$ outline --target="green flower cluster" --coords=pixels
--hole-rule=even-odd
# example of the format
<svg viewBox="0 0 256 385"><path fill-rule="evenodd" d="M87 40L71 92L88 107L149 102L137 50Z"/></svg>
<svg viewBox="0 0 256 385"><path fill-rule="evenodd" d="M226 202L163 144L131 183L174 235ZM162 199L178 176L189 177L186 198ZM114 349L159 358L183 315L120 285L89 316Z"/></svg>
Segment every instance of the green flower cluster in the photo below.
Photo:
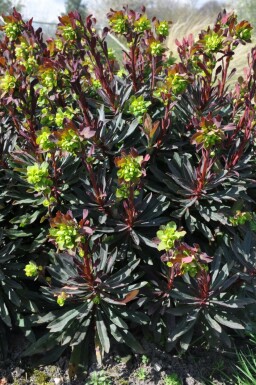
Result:
<svg viewBox="0 0 256 385"><path fill-rule="evenodd" d="M247 42L249 42L250 41L252 36L251 29L247 28L243 29L241 29L238 33L238 37L243 40Z"/></svg>
<svg viewBox="0 0 256 385"><path fill-rule="evenodd" d="M157 25L156 29L156 33L161 36L166 37L168 36L169 32L169 23L166 21L162 21Z"/></svg>
<svg viewBox="0 0 256 385"><path fill-rule="evenodd" d="M76 38L76 31L72 28L73 27L69 25L62 27L62 34L64 38L66 41L75 40Z"/></svg>
<svg viewBox="0 0 256 385"><path fill-rule="evenodd" d="M201 144L201 142L204 146L204 148L208 149L212 147L223 140L224 138L224 134L221 128L219 128L214 124L207 124L203 126L202 127L200 131L199 131L192 137L197 144Z"/></svg>
<svg viewBox="0 0 256 385"><path fill-rule="evenodd" d="M91 80L91 90L95 92L96 91L102 87L101 84L100 80L98 79L94 79L93 77Z"/></svg>
<svg viewBox="0 0 256 385"><path fill-rule="evenodd" d="M49 166L47 162L42 162L44 163L40 164L35 163L34 165L30 166L27 167L27 180L29 184L33 185L34 189L39 192L42 191L48 192L50 185L51 187L53 183L49 178L48 166Z"/></svg>
<svg viewBox="0 0 256 385"><path fill-rule="evenodd" d="M134 22L134 31L139 32L143 32L151 29L151 23L149 19L144 15L145 16L141 16L138 20Z"/></svg>
<svg viewBox="0 0 256 385"><path fill-rule="evenodd" d="M42 270L42 266L38 266L35 262L31 261L24 267L25 275L28 277L37 277L39 272L40 271Z"/></svg>
<svg viewBox="0 0 256 385"><path fill-rule="evenodd" d="M204 36L204 45L206 52L208 52L209 53L218 51L222 46L223 38L218 34L214 32Z"/></svg>
<svg viewBox="0 0 256 385"><path fill-rule="evenodd" d="M119 162L119 170L117 171L117 175L118 177L126 182L135 182L141 177L142 173L141 163L143 158L142 156L134 157L130 155L129 155L121 159Z"/></svg>
<svg viewBox="0 0 256 385"><path fill-rule="evenodd" d="M115 60L116 59L115 50L111 48L108 48L108 56L109 60Z"/></svg>
<svg viewBox="0 0 256 385"><path fill-rule="evenodd" d="M161 43L157 41L153 41L150 45L150 52L152 55L153 56L157 56L161 55L164 51L165 49Z"/></svg>
<svg viewBox="0 0 256 385"><path fill-rule="evenodd" d="M75 110L71 107L67 107L64 109L60 107L58 107L57 110L57 112L55 116L55 122L58 127L62 127L63 124L63 120L66 118L70 120L72 120L72 119L77 111L78 110Z"/></svg>
<svg viewBox="0 0 256 385"><path fill-rule="evenodd" d="M50 236L53 237L58 246L59 250L72 249L74 249L76 246L78 238L80 238L79 235L77 228L75 226L66 224L62 223L64 224L60 224L55 228L51 228L49 231Z"/></svg>
<svg viewBox="0 0 256 385"><path fill-rule="evenodd" d="M127 199L129 196L130 190L130 186L126 184L122 184L119 188L116 189L116 197L119 199ZM134 190L133 192L134 196L138 196L139 195L139 191L138 190Z"/></svg>
<svg viewBox="0 0 256 385"><path fill-rule="evenodd" d="M38 66L37 61L34 57L30 56L32 57L28 57L28 59L23 62L25 63L22 63L25 67L28 73L31 73L36 70Z"/></svg>
<svg viewBox="0 0 256 385"><path fill-rule="evenodd" d="M37 70L38 66L36 58L34 57L35 53L35 48L37 47L36 43L34 46L29 46L27 42L24 41L20 43L20 45L15 48L15 54L17 59L19 59L19 64L23 65L29 73L33 72L33 71Z"/></svg>
<svg viewBox="0 0 256 385"><path fill-rule="evenodd" d="M11 41L16 40L21 33L21 27L20 23L16 22L10 22L5 24L4 28L6 35Z"/></svg>
<svg viewBox="0 0 256 385"><path fill-rule="evenodd" d="M8 72L6 72L0 80L0 89L1 89L5 92L9 92L11 90L15 88L16 84L16 79L14 75L12 75Z"/></svg>
<svg viewBox="0 0 256 385"><path fill-rule="evenodd" d="M118 70L116 74L117 76L121 78L127 75L128 74L126 70L123 68L122 68Z"/></svg>
<svg viewBox="0 0 256 385"><path fill-rule="evenodd" d="M74 155L81 149L81 144L79 135L72 129L65 129L61 135L59 140L57 143L59 147L63 150L68 152Z"/></svg>
<svg viewBox="0 0 256 385"><path fill-rule="evenodd" d="M230 223L234 226L242 225L246 223L247 221L251 221L252 220L252 216L251 213L247 212L242 212L239 210L237 210L235 216L229 218Z"/></svg>
<svg viewBox="0 0 256 385"><path fill-rule="evenodd" d="M148 108L151 104L151 102L149 101L145 101L143 96L140 96L136 98L134 95L132 98L131 96L130 103L129 112L135 116L136 117L141 117L147 112Z"/></svg>
<svg viewBox="0 0 256 385"><path fill-rule="evenodd" d="M208 271L208 266L205 264L201 264L194 260L194 261L187 263L182 263L180 267L180 270L181 274L188 274L192 277L194 277L198 274L197 273L203 270Z"/></svg>
<svg viewBox="0 0 256 385"><path fill-rule="evenodd" d="M54 148L55 146L54 142L52 142L49 138L51 134L51 132L49 128L47 127L43 127L39 132L38 130L36 142L40 148L41 150L48 151Z"/></svg>
<svg viewBox="0 0 256 385"><path fill-rule="evenodd" d="M173 76L167 77L167 82L168 86L172 89L173 94L177 95L182 93L186 90L188 83L188 81L181 75L176 73Z"/></svg>
<svg viewBox="0 0 256 385"><path fill-rule="evenodd" d="M60 292L62 293L57 296L57 304L60 306L64 306L65 302L67 298L67 294L65 292Z"/></svg>
<svg viewBox="0 0 256 385"><path fill-rule="evenodd" d="M41 78L42 84L48 91L57 86L57 74L55 70L51 68L49 68L42 72L41 73Z"/></svg>
<svg viewBox="0 0 256 385"><path fill-rule="evenodd" d="M56 199L53 197L48 198L50 199L45 199L42 203L44 207L48 207L56 203Z"/></svg>
<svg viewBox="0 0 256 385"><path fill-rule="evenodd" d="M127 17L121 12L116 12L112 18L110 20L110 25L114 32L118 34L123 34L127 32Z"/></svg>
<svg viewBox="0 0 256 385"><path fill-rule="evenodd" d="M168 251L174 247L175 241L180 239L184 237L186 233L185 231L177 231L177 227L176 223L172 221L166 225L161 226L159 231L158 229L157 234L157 238L161 241L158 246L158 250L160 251L164 250Z"/></svg>

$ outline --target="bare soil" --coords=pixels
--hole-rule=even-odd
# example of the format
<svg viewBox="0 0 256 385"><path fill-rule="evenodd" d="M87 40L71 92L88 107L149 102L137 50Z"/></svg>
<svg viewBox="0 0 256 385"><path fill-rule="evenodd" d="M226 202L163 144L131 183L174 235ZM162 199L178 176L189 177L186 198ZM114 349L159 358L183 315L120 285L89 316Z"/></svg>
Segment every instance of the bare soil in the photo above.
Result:
<svg viewBox="0 0 256 385"><path fill-rule="evenodd" d="M41 366L33 367L33 358L27 360L21 359L21 354L25 343L23 338L19 335L13 335L10 345L10 357L4 361L0 361L0 385L82 385L91 384L92 372L102 373L107 378L101 382L96 382L92 385L165 385L167 376L176 373L180 379L182 385L206 385L211 384L222 385L235 384L227 379L232 377L232 351L228 355L221 351L201 350L195 350L184 355L167 354L151 344L144 343L145 355L123 355L113 352L105 357L101 367L95 362L90 368L87 374L78 379L70 379L68 368L68 357L62 357L53 365Z"/></svg>

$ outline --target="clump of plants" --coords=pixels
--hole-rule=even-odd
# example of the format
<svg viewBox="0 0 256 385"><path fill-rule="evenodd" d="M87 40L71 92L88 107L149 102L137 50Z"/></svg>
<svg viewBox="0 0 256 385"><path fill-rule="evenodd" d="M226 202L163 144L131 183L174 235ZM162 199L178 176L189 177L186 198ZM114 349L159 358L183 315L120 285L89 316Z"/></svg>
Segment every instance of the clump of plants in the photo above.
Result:
<svg viewBox="0 0 256 385"><path fill-rule="evenodd" d="M237 331L240 337L253 328L255 317L255 176L255 86L256 50L252 49L245 73L236 75L231 63L237 47L250 41L252 27L248 21L238 21L234 14L220 13L213 28L207 27L197 38L191 35L176 43L180 61L175 61L164 45L170 22L147 18L145 7L139 13L126 8L108 13L109 25L99 34L95 18L89 15L84 21L76 11L60 17L55 38L44 41L41 29L34 29L32 20L24 21L18 12L5 16L0 45L0 185L0 219L2 228L0 260L0 328L22 327L31 344L24 354L42 356L41 362L53 362L65 352L70 355L69 373L71 377L85 369L93 357L99 361L115 345L123 345L135 352L143 354L144 350L139 341L143 335L169 351L179 347L185 350L196 340L215 347L223 344L231 348ZM109 31L127 43L121 66L107 46L106 38ZM233 91L227 87L228 78L240 75ZM36 325L45 331L38 338Z"/></svg>

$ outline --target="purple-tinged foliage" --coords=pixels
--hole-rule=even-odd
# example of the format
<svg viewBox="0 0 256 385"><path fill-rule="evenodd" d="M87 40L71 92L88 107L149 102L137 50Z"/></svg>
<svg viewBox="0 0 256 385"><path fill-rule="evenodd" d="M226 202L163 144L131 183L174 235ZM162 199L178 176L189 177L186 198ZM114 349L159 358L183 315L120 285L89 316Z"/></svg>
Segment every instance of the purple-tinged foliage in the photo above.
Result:
<svg viewBox="0 0 256 385"><path fill-rule="evenodd" d="M201 32L198 38L191 35L176 43L180 59L176 62L164 44L170 22L147 18L145 11L135 12L126 7L109 13L109 27L98 33L96 19L89 15L84 21L76 11L60 17L55 39L44 41L41 29L35 30L31 19L26 23L15 9L12 16L4 16L3 35L0 45L0 173L0 219L3 231L0 259L0 290L6 290L0 302L1 315L0 325L22 325L33 340L32 326L46 324L48 331L27 349L26 355L47 353L48 361L55 360L66 350L71 350L70 375L84 368L93 354L88 349L94 345L96 354L108 352L112 344L123 344L135 351L143 351L133 333L142 333L171 350L178 343L186 350L195 337L213 343L233 344L229 329L252 330L255 301L254 282L254 253L256 164L255 159L255 132L256 48L252 49L247 68L232 90L228 80L236 74L231 62L238 45L250 42L252 26L246 21L238 22L234 14L220 13L214 26ZM121 36L126 48L121 65L105 41L109 32ZM36 311L32 302L28 309L20 292L25 286L29 297L38 304L38 314L31 317L29 312ZM6 251L15 250L15 256L7 260Z"/></svg>

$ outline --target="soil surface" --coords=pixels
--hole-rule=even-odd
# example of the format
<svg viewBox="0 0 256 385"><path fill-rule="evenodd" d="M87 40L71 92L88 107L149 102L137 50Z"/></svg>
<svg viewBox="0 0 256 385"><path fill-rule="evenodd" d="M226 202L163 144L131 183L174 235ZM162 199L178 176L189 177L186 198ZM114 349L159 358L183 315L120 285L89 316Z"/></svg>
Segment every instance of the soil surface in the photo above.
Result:
<svg viewBox="0 0 256 385"><path fill-rule="evenodd" d="M0 385L7 385L11 384L18 385L95 385L206 385L210 384L221 385L233 385L232 380L228 381L232 374L232 353L228 356L220 351L210 351L196 350L185 355L167 354L151 344L144 343L145 355L128 355L110 354L105 357L101 366L95 363L90 368L88 373L83 378L70 380L68 370L68 361L67 357L62 357L53 365L33 367L33 359L27 360L21 359L21 354L25 342L21 336L14 335L10 345L10 357L4 361L0 361ZM167 382L168 378L174 374L180 379L180 384L177 382ZM220 373L223 377L223 372L225 380L221 379Z"/></svg>

